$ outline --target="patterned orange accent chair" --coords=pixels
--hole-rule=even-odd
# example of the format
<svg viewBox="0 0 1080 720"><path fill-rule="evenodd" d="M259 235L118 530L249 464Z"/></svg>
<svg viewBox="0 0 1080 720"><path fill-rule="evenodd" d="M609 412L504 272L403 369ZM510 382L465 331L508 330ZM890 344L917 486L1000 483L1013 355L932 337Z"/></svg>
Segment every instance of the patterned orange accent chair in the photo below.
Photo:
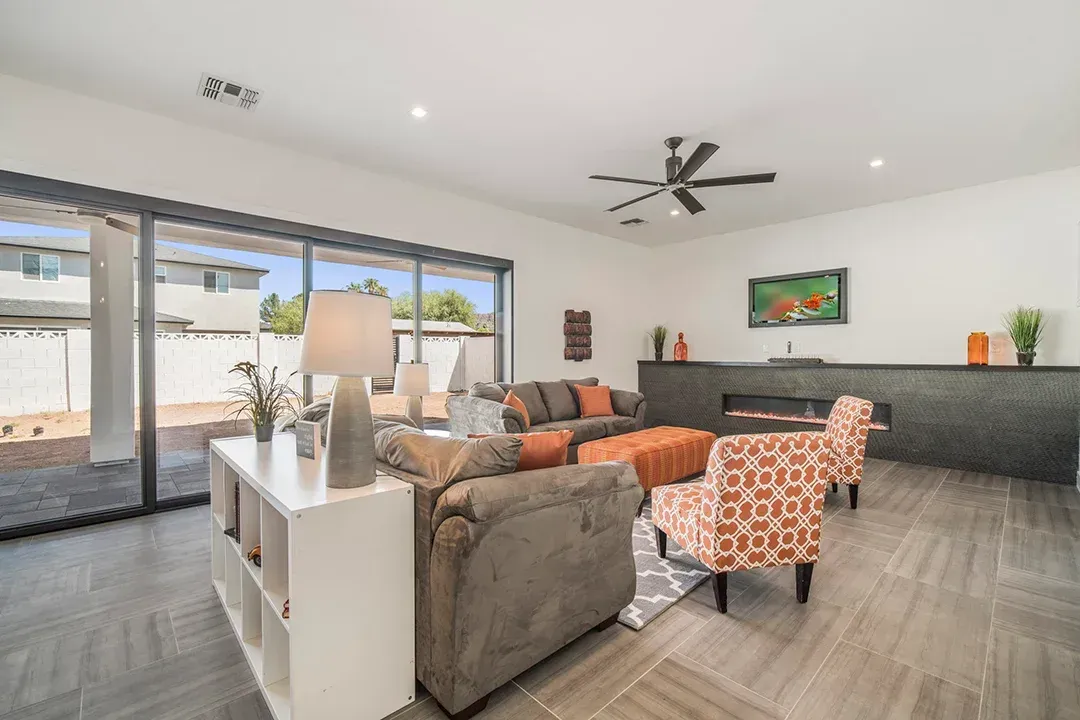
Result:
<svg viewBox="0 0 1080 720"><path fill-rule="evenodd" d="M842 483L848 485L850 505L851 509L856 509L858 502L858 487L862 477L864 460L873 406L873 402L851 396L842 396L833 404L824 433L830 438L831 444L828 480L834 493L838 491L838 485Z"/></svg>
<svg viewBox="0 0 1080 720"><path fill-rule="evenodd" d="M823 432L795 432L721 437L713 444L704 481L652 488L652 514L659 557L665 557L667 535L712 571L712 581L718 612L727 612L727 572L788 565L796 566L796 595L799 603L807 602L814 564L818 561L821 520L829 461L830 437Z"/></svg>

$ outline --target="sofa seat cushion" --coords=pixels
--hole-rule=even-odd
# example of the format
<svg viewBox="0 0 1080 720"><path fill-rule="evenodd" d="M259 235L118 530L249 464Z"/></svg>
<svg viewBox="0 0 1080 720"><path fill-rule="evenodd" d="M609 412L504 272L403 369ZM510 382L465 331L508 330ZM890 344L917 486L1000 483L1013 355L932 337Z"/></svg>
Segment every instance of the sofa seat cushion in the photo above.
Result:
<svg viewBox="0 0 1080 720"><path fill-rule="evenodd" d="M588 418L603 423L605 428L605 437L611 437L626 434L637 430L636 421L634 417L628 417L617 415L601 416L592 417Z"/></svg>
<svg viewBox="0 0 1080 720"><path fill-rule="evenodd" d="M536 384L545 405L549 413L549 420L554 422L575 419L580 415L577 403L569 387L562 380L552 382L537 382Z"/></svg>
<svg viewBox="0 0 1080 720"><path fill-rule="evenodd" d="M537 386L536 382L522 382L520 383L498 383L500 387L508 393L512 391L525 405L528 411L531 424L539 424L549 422L550 417Z"/></svg>
<svg viewBox="0 0 1080 720"><path fill-rule="evenodd" d="M571 430L573 434L572 444L576 445L605 437L606 431L605 425L596 418L580 419L561 421L532 425L528 432L548 432L564 430Z"/></svg>

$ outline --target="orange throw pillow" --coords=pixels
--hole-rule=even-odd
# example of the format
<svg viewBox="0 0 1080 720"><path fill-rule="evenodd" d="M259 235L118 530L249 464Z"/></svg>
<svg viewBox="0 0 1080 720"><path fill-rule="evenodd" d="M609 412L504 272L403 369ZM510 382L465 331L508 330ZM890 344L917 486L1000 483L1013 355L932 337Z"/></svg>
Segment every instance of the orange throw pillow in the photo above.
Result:
<svg viewBox="0 0 1080 720"><path fill-rule="evenodd" d="M581 414L581 418L615 415L611 402L610 386L591 386L574 385L580 399Z"/></svg>
<svg viewBox="0 0 1080 720"><path fill-rule="evenodd" d="M521 413L525 422L524 430L528 430L531 425L529 414L523 401L515 395L511 389L507 394L502 404L507 405L516 409Z"/></svg>
<svg viewBox="0 0 1080 720"><path fill-rule="evenodd" d="M566 465L569 445L573 438L573 431L569 430L520 434L493 435L485 434L469 434L468 438L505 437L515 437L522 440L522 449L516 471L522 471L562 466Z"/></svg>

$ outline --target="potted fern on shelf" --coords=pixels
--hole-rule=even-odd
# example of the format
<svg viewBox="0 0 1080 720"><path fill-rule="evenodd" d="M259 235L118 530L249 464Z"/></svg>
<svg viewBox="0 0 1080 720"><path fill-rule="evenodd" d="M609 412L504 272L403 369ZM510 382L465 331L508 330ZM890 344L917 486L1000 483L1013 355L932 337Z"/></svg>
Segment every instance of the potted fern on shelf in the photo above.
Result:
<svg viewBox="0 0 1080 720"><path fill-rule="evenodd" d="M1032 366L1036 354L1036 348L1041 342L1045 326L1044 316L1040 309L1022 306L1018 306L1003 316L1003 323L1011 338L1015 347L1018 365L1025 366Z"/></svg>
<svg viewBox="0 0 1080 720"><path fill-rule="evenodd" d="M652 330L647 333L652 340L654 348L654 356L656 361L662 361L664 349L668 332L667 328L662 325L657 325Z"/></svg>
<svg viewBox="0 0 1080 720"><path fill-rule="evenodd" d="M254 424L256 440L260 442L268 442L272 439L275 423L278 418L297 414L297 408L302 404L300 395L288 384L296 373L294 372L279 379L277 366L268 371L264 367L246 361L236 364L229 372L243 377L240 385L227 391L232 400L227 407L229 417L233 418L234 424L244 416Z"/></svg>

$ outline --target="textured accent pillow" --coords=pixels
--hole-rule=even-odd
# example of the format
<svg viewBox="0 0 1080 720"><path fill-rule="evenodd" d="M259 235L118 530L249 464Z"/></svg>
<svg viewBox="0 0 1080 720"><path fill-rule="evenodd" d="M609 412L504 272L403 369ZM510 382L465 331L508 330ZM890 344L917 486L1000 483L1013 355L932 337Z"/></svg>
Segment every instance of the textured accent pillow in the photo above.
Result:
<svg viewBox="0 0 1080 720"><path fill-rule="evenodd" d="M531 422L530 415L526 406L521 400L513 391L509 391L502 403L503 404L512 407L520 412L524 418L525 424L524 430L528 430L532 423Z"/></svg>
<svg viewBox="0 0 1080 720"><path fill-rule="evenodd" d="M577 413L576 417L580 417L580 400L576 388L578 385L595 387L599 385L599 379L594 377L578 379L562 379L561 382L565 383L570 391L575 403L577 409Z"/></svg>
<svg viewBox="0 0 1080 720"><path fill-rule="evenodd" d="M550 419L542 398L535 382L522 382L520 383L499 383L500 387L508 392L513 391L518 398L523 402L528 410L530 418L530 423L534 425L549 422Z"/></svg>
<svg viewBox="0 0 1080 720"><path fill-rule="evenodd" d="M501 402L505 399L506 393L497 383L475 383L469 390L468 395L474 397L491 400L495 402Z"/></svg>
<svg viewBox="0 0 1080 720"><path fill-rule="evenodd" d="M513 435L492 436L482 439L445 438L426 435L421 431L397 423L375 421L375 453L378 460L410 473L431 479L444 485L472 478L507 474L515 472L521 455L522 441Z"/></svg>
<svg viewBox="0 0 1080 720"><path fill-rule="evenodd" d="M523 442L520 458L516 468L518 472L522 471L565 466L567 461L568 447L573 437L573 431L569 430L511 435L492 435L470 434L469 438L479 439L497 437L514 437L519 439Z"/></svg>
<svg viewBox="0 0 1080 720"><path fill-rule="evenodd" d="M568 386L563 381L554 381L552 382L537 382L536 385L548 412L551 421L562 421L574 419L580 416L577 404Z"/></svg>
<svg viewBox="0 0 1080 720"><path fill-rule="evenodd" d="M582 418L610 416L615 415L611 402L610 386L601 386L591 387L579 385L576 387L580 398Z"/></svg>

